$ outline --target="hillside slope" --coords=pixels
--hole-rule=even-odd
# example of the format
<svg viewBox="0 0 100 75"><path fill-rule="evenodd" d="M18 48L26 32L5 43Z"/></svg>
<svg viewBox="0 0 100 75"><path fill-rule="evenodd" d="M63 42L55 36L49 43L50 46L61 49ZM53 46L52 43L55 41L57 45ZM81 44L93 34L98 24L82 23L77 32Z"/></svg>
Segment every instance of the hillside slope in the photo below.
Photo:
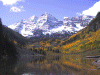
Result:
<svg viewBox="0 0 100 75"><path fill-rule="evenodd" d="M87 27L77 33L73 35L68 39L63 41L63 42L58 45L59 46L54 49L58 49L63 53L77 53L86 51L91 50L97 49L100 48L100 11L95 18L91 21Z"/></svg>
<svg viewBox="0 0 100 75"><path fill-rule="evenodd" d="M8 37L7 36L3 34L2 23L0 18L0 57L7 56L13 56L14 57L17 53L16 48L12 40L8 39L10 38Z"/></svg>
<svg viewBox="0 0 100 75"><path fill-rule="evenodd" d="M10 39L12 40L19 45L22 45L20 46L27 44L28 40L29 39L27 39L17 32L16 32L9 28L3 25L2 24L2 28L4 36L6 36Z"/></svg>

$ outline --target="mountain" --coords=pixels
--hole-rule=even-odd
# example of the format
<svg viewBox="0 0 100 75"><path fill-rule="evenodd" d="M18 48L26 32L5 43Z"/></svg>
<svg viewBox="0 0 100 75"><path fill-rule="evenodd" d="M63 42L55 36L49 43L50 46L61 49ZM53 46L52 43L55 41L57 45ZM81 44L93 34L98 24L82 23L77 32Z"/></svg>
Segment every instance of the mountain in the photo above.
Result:
<svg viewBox="0 0 100 75"><path fill-rule="evenodd" d="M33 34L32 32L33 30L36 26L37 20L38 18L35 16L31 16L33 17L28 18L28 20L24 20L26 19L19 21L21 22L15 23L12 25L8 26L8 27L21 34L24 36L34 35Z"/></svg>
<svg viewBox="0 0 100 75"><path fill-rule="evenodd" d="M86 15L69 18L68 17L64 17L63 21L61 21L57 19L53 16L51 14L45 13L46 14L42 14L39 18L35 16L35 15L29 18L27 19L29 20L24 20L26 19L19 21L21 22L15 23L14 24L7 26L10 28L26 37L42 36L45 35L50 34L48 35L57 34L63 34L67 33L67 34L71 35L77 32L87 26L89 22L93 19L93 16L86 16Z"/></svg>
<svg viewBox="0 0 100 75"><path fill-rule="evenodd" d="M53 49L55 50L59 50L63 53L76 53L89 51L98 50L100 49L100 12L99 12L96 17L92 20L90 22L87 27L86 27L77 33L71 36L69 36L71 37L62 41L64 42L61 42L58 46Z"/></svg>
<svg viewBox="0 0 100 75"><path fill-rule="evenodd" d="M31 44L37 40L33 39L30 39L22 36L22 35L15 31L2 24L1 19L0 20L0 58L4 58L4 59L8 57L12 57L11 58L17 55L19 58L19 56L28 55L34 55L32 54L36 55L37 53L34 52L25 48L26 46L27 48L28 44Z"/></svg>

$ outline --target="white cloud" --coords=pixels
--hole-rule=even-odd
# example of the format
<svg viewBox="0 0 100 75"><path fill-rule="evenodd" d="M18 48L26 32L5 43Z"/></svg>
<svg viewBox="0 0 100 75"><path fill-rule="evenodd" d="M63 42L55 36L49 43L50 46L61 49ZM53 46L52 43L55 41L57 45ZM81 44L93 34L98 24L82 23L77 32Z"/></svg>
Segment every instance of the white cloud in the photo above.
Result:
<svg viewBox="0 0 100 75"><path fill-rule="evenodd" d="M18 7L20 8L14 6L9 10L12 12L18 12L25 11L23 8L23 6Z"/></svg>
<svg viewBox="0 0 100 75"><path fill-rule="evenodd" d="M21 9L17 7L12 7L10 10L10 11L15 12L21 12Z"/></svg>
<svg viewBox="0 0 100 75"><path fill-rule="evenodd" d="M100 1L96 2L93 6L88 9L83 11L82 13L83 15L87 15L96 16L96 15L100 10Z"/></svg>
<svg viewBox="0 0 100 75"><path fill-rule="evenodd" d="M25 1L23 0L0 0L1 1L3 2L3 5L12 5L17 3L18 2Z"/></svg>

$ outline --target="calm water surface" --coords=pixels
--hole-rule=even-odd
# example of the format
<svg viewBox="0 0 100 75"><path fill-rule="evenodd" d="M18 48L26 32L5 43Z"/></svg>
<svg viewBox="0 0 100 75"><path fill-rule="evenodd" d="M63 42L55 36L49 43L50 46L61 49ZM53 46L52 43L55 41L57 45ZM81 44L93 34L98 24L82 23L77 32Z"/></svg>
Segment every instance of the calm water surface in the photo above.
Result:
<svg viewBox="0 0 100 75"><path fill-rule="evenodd" d="M19 58L13 59L14 58L10 59L6 59L4 60L0 59L0 75L92 75L94 72L94 74L98 72L97 71L99 72L100 71L96 70L97 68L98 67L94 67L96 66L91 63L96 59L86 59L83 57L79 55L64 55L62 56L48 56L44 57L28 56L23 56ZM93 72L92 74L90 73Z"/></svg>

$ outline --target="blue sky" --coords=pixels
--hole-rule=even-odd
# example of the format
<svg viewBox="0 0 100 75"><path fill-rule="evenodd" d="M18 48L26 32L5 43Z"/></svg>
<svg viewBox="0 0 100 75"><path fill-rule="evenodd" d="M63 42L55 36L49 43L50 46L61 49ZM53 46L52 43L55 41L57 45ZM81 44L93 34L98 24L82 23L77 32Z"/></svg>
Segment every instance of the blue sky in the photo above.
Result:
<svg viewBox="0 0 100 75"><path fill-rule="evenodd" d="M82 15L82 14L95 16L98 11L100 11L100 1L98 0L0 0L0 16L2 20L2 22L4 25L8 25L7 26L12 24L18 22L23 19L27 19L32 16L35 15L38 17L42 15L42 14L46 12L52 15L58 19L61 20L63 20L63 17L73 17L78 15Z"/></svg>

